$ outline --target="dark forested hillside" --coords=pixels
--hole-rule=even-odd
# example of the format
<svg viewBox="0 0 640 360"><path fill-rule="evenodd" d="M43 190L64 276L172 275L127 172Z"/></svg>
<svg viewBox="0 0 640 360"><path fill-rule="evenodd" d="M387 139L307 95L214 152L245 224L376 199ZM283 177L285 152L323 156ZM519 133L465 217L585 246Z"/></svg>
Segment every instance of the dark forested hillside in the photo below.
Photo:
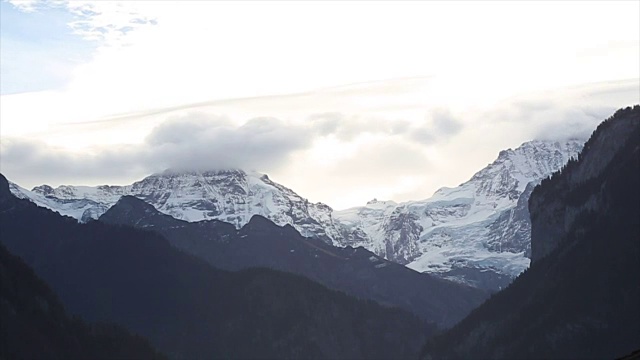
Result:
<svg viewBox="0 0 640 360"><path fill-rule="evenodd" d="M568 166L535 189L531 198L533 264L506 289L496 294L450 331L428 341L423 353L423 359L552 358L566 359L613 358L624 356L640 346L640 106L620 110L595 131L578 160L570 162Z"/></svg>
<svg viewBox="0 0 640 360"><path fill-rule="evenodd" d="M45 283L34 274L33 270L19 258L10 254L4 246L0 243L0 359L160 359L165 358L156 352L145 339L128 334L122 327L110 324L98 324L88 325L80 319L69 317L55 295Z"/></svg>
<svg viewBox="0 0 640 360"><path fill-rule="evenodd" d="M402 310L384 307L374 302L355 299L337 291L333 291L302 277L266 269L252 269L235 273L215 269L203 261L176 250L162 237L154 233L96 222L81 224L11 195L5 178L0 175L0 240L10 251L24 259L56 292L69 312L93 321L108 321L123 325L131 331L147 337L157 348L173 358L195 359L202 358L327 358L338 359L415 358L431 329L416 317Z"/></svg>
<svg viewBox="0 0 640 360"><path fill-rule="evenodd" d="M626 146L631 146L639 141L638 136L640 117L640 105L619 110L610 118L602 122L585 144L577 159L571 159L561 171L555 173L549 178L542 181L541 185L535 188L530 199L530 207L532 227L532 248L532 261L536 262L557 247L559 243L573 237L568 232L581 233L587 230L575 222L585 213L605 214L614 209L608 208L607 193L602 191L603 185L611 183L605 180L625 157L629 157L631 149L621 150ZM628 171L638 170L637 164L630 162Z"/></svg>
<svg viewBox="0 0 640 360"><path fill-rule="evenodd" d="M374 300L387 305L399 307L412 312L424 319L444 327L452 326L485 300L488 294L484 291L464 285L436 278L427 274L422 274L398 264L383 259L363 248L341 248L332 246L320 240L304 237L291 226L280 227L264 217L256 215L239 231L231 224L213 220L194 222L183 221L161 213L152 206L135 197L125 196L99 218L101 222L126 225L157 232L167 238L172 245L190 254L204 259L217 268L228 270L238 270L253 267L266 267L302 275L329 287L361 298Z"/></svg>

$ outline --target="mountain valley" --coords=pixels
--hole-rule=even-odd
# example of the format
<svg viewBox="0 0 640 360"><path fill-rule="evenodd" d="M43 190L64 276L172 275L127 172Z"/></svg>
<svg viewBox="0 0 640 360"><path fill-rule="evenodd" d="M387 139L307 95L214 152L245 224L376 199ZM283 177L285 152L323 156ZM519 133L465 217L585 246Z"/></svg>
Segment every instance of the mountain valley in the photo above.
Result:
<svg viewBox="0 0 640 360"><path fill-rule="evenodd" d="M602 123L588 140L534 141L501 152L496 160L457 188L441 188L428 200L399 203L373 200L365 206L339 211L320 203L313 204L264 175L236 170L155 174L129 186L57 187L40 186L28 191L0 176L0 210L2 286L33 304L26 313L13 297L4 300L2 311L13 321L11 326L62 354L87 354L99 348L122 355L135 352L142 358L346 358L370 359L415 358L429 359L596 358L623 356L640 348L640 287L640 222L640 144L640 106L621 109ZM17 344L2 353L28 354L30 349L3 327L3 338ZM49 324L39 333L30 332L31 325L19 326L20 315L29 323ZM19 274L35 286L21 288L11 279ZM65 311L97 326L66 319ZM50 335L66 331L65 339Z"/></svg>

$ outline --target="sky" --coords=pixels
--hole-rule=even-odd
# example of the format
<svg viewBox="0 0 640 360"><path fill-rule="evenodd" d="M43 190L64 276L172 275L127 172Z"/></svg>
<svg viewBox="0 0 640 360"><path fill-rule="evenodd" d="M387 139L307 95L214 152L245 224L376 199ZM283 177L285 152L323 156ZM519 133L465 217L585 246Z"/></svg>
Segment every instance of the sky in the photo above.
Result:
<svg viewBox="0 0 640 360"><path fill-rule="evenodd" d="M0 9L0 172L21 186L127 184L164 169L198 169L239 168L262 172L314 202L321 201L337 209L361 205L374 198L401 201L425 199L442 186L457 186L496 158L499 151L535 139L586 138L599 123L620 107L640 103L640 1L501 2L277 2L57 1L1 1Z"/></svg>

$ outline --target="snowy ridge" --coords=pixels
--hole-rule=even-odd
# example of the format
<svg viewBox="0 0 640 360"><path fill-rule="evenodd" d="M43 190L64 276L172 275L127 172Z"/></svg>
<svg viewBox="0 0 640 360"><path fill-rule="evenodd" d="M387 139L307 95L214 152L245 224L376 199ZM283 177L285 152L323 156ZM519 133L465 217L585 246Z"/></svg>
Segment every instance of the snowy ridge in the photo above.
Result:
<svg viewBox="0 0 640 360"><path fill-rule="evenodd" d="M570 140L563 142L539 141L526 142L514 150L510 149L501 152L496 160L478 172L468 181L455 188L440 188L430 199L386 206L384 210L372 211L367 206L334 212L335 221L347 229L342 232L353 235L353 239L346 239L343 245L358 244L388 259L404 264L413 269L485 288L496 289L505 285L529 265L530 247L530 225L527 206L528 197L535 185L568 162L569 158L576 157L583 145L584 140ZM354 214L370 219L356 219Z"/></svg>
<svg viewBox="0 0 640 360"><path fill-rule="evenodd" d="M27 190L9 181L10 190L16 197L30 200L39 206L51 209L65 216L69 216L77 219L82 222L86 222L92 218L96 218L107 210L108 206L85 197L73 198L59 198L44 194L40 192L35 187L33 191Z"/></svg>
<svg viewBox="0 0 640 360"><path fill-rule="evenodd" d="M318 203L314 204L301 197L291 190L270 180L266 175L255 172L245 172L241 170L208 171L200 172L176 172L169 170L162 173L149 176L128 186L61 186L54 189L47 185L37 186L31 192L14 184L11 191L18 196L30 199L37 204L77 219L82 222L97 218L113 205L124 195L136 196L150 204L160 211L176 218L191 221L214 219L230 223L239 228L248 223L252 215L261 215L280 225L290 224L305 236L314 236L329 242L338 234L332 225L331 208L324 204Z"/></svg>

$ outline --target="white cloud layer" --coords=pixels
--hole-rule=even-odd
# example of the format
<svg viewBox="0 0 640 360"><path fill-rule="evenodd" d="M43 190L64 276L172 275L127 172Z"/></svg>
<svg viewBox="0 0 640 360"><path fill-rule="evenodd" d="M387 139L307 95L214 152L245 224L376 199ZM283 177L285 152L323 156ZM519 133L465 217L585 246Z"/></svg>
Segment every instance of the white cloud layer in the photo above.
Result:
<svg viewBox="0 0 640 360"><path fill-rule="evenodd" d="M90 58L71 69L63 86L38 92L0 96L0 171L21 185L128 183L165 168L243 167L262 171L314 201L323 201L337 208L360 204L372 198L403 200L429 197L440 186L456 186L488 163L501 150L535 138L557 139L586 136L618 107L640 102L640 23L638 2L303 2L271 2L57 1L10 1L23 11L45 13L52 8L65 10L74 17L68 24L74 35L94 46ZM54 48L15 56L30 59Z"/></svg>

